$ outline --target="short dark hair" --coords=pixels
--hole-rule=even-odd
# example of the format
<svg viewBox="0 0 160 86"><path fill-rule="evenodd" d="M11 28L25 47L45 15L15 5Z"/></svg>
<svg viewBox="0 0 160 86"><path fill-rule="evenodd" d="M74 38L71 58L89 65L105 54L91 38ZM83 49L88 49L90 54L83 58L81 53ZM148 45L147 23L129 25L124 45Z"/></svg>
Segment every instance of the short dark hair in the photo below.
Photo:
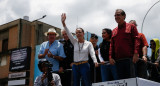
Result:
<svg viewBox="0 0 160 86"><path fill-rule="evenodd" d="M98 36L96 34L92 33L91 35L91 39L92 38L98 39Z"/></svg>
<svg viewBox="0 0 160 86"><path fill-rule="evenodd" d="M103 31L104 29L107 33L107 34L111 35L108 37L111 39L112 34L112 30L108 28L104 28Z"/></svg>
<svg viewBox="0 0 160 86"><path fill-rule="evenodd" d="M42 64L46 64L44 65L48 64L51 64L51 65L48 66L53 66L50 62L46 59L40 59L38 63L38 67L41 72L43 72L42 69Z"/></svg>
<svg viewBox="0 0 160 86"><path fill-rule="evenodd" d="M125 11L121 9L117 9L116 12L119 11L121 11L121 15L124 16L125 16L126 19L126 15Z"/></svg>

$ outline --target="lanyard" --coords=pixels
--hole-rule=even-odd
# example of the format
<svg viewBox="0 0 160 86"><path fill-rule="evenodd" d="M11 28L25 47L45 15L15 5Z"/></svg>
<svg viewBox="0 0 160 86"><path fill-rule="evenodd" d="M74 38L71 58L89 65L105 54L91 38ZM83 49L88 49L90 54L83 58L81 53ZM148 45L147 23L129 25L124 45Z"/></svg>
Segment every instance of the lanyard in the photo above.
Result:
<svg viewBox="0 0 160 86"><path fill-rule="evenodd" d="M79 43L78 41L79 49L79 56L80 58L80 53L83 48L84 42L83 43L81 48Z"/></svg>

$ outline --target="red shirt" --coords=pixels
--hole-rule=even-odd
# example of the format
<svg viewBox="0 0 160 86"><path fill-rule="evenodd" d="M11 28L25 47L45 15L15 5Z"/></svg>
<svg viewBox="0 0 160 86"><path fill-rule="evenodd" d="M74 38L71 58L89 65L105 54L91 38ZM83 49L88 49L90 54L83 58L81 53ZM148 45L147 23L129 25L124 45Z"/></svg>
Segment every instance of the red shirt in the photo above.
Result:
<svg viewBox="0 0 160 86"><path fill-rule="evenodd" d="M134 53L138 53L139 45L139 40L138 33L137 29L135 25L131 24L125 22L124 24L115 28L112 32L112 36L110 45L109 58L121 59L122 58L132 58Z"/></svg>
<svg viewBox="0 0 160 86"><path fill-rule="evenodd" d="M142 48L145 46L149 47L147 46L149 46L146 39L144 34L143 33L139 33L140 43L140 47L138 52L139 52L140 59L143 55Z"/></svg>

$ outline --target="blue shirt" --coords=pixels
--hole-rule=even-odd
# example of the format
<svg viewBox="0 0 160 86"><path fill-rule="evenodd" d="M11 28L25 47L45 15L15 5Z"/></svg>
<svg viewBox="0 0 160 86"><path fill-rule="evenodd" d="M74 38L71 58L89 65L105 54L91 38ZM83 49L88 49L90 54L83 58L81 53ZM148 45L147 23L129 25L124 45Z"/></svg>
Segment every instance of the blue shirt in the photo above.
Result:
<svg viewBox="0 0 160 86"><path fill-rule="evenodd" d="M49 41L44 42L41 44L39 54L44 54L45 50L45 49L49 49L49 50L53 55L63 57L61 58L65 58L66 57L64 52L63 45L59 42L56 40L49 46ZM53 58L49 57L46 55L45 57L49 62L53 64L52 71L58 71L59 69L59 61Z"/></svg>

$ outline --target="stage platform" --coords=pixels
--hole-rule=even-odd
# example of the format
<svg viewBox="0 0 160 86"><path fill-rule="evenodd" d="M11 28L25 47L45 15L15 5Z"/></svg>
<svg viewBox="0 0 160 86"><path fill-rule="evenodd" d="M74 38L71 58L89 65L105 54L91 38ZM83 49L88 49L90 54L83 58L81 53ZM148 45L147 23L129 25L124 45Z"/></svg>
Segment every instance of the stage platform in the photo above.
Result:
<svg viewBox="0 0 160 86"><path fill-rule="evenodd" d="M141 78L137 78L139 77L135 78L126 79L118 80L110 81L95 83L93 83L92 86L160 86L160 83L148 80Z"/></svg>

